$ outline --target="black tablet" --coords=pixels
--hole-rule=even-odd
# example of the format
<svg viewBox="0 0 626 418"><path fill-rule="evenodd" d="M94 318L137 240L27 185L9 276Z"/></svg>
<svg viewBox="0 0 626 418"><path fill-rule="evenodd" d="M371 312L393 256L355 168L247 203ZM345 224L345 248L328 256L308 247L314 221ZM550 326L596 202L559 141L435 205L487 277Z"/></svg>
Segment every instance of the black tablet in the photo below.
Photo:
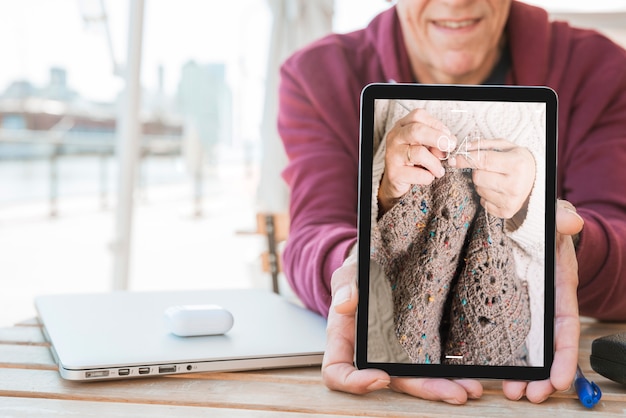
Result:
<svg viewBox="0 0 626 418"><path fill-rule="evenodd" d="M557 98L555 92L547 87L372 84L363 89L361 100L358 254L358 276L359 296L355 357L357 368L379 368L394 376L459 377L534 380L548 379L553 357L557 124Z"/></svg>

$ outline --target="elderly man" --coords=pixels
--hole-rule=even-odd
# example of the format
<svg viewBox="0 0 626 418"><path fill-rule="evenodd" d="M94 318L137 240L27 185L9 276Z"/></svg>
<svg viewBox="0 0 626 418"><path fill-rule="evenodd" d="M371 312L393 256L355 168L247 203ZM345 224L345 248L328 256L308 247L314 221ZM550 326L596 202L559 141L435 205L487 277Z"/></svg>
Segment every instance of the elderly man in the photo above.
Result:
<svg viewBox="0 0 626 418"><path fill-rule="evenodd" d="M506 397L542 402L554 391L568 389L576 369L579 326L577 312L603 319L626 319L626 280L620 276L626 254L626 195L621 184L626 175L626 51L595 32L573 28L562 22L550 23L544 10L511 0L397 0L397 4L375 18L363 31L326 37L296 53L281 68L279 130L290 162L283 174L291 190L291 231L284 257L285 271L293 288L309 308L328 316L328 343L323 368L324 381L330 388L361 394L386 387L423 398L458 403L482 396L482 385L474 380L391 378L380 370L356 370L352 364L354 345L354 317L357 298L354 248L356 243L359 121L359 94L367 83L392 81L425 83L547 85L559 94L558 195L563 199L557 209L557 289L555 355L550 380L534 382L503 382ZM383 208L404 192L382 178L381 187L391 194L378 197ZM437 165L426 165L423 174L438 177ZM492 210L498 206L497 200L482 196Z"/></svg>

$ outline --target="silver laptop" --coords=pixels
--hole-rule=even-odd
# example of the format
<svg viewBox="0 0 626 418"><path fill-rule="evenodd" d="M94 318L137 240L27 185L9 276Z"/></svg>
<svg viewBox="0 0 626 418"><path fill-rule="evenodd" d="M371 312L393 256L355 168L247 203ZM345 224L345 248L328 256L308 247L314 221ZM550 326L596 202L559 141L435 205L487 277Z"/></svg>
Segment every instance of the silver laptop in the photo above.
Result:
<svg viewBox="0 0 626 418"><path fill-rule="evenodd" d="M195 372L243 370L317 365L321 364L326 338L326 319L267 290L253 289L147 292L124 292L48 295L37 297L34 302L62 378L72 380L85 381L132 378ZM234 326L224 335L180 337L170 332L164 319L164 311L170 306L212 304L219 305L231 312L234 318Z"/></svg>

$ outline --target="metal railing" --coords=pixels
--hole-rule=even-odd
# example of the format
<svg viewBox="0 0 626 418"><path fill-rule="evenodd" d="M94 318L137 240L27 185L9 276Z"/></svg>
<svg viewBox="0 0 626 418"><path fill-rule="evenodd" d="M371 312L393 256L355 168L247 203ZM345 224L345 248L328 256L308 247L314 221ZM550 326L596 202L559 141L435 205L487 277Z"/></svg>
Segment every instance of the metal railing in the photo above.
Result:
<svg viewBox="0 0 626 418"><path fill-rule="evenodd" d="M107 208L107 184L108 180L107 171L107 163L110 158L115 158L116 138L115 133L106 132L42 131L15 129L16 130L0 129L0 162L10 160L25 160L44 159L48 161L48 215L55 218L58 214L59 188L60 181L59 170L60 159L65 156L91 155L99 158L99 188L100 204L102 208ZM182 149L182 137L175 135L142 135L138 159L141 163L148 156L180 156ZM195 216L202 216L202 174L194 173L192 180L194 184L194 194ZM5 147L12 143L15 147Z"/></svg>

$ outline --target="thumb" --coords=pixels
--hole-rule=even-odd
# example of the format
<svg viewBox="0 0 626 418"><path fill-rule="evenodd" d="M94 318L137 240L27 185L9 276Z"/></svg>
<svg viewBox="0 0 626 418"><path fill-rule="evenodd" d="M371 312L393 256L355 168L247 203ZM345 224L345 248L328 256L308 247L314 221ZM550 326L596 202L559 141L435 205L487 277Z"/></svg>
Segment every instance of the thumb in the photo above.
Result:
<svg viewBox="0 0 626 418"><path fill-rule="evenodd" d="M559 200L557 205L556 224L556 228L558 233L566 235L574 235L579 233L582 229L584 225L584 221L580 215L576 211L575 207L570 202L563 200Z"/></svg>
<svg viewBox="0 0 626 418"><path fill-rule="evenodd" d="M357 271L356 262L350 262L339 267L333 274L331 279L332 299L332 306L338 314L355 314L358 301L358 290L356 285Z"/></svg>

